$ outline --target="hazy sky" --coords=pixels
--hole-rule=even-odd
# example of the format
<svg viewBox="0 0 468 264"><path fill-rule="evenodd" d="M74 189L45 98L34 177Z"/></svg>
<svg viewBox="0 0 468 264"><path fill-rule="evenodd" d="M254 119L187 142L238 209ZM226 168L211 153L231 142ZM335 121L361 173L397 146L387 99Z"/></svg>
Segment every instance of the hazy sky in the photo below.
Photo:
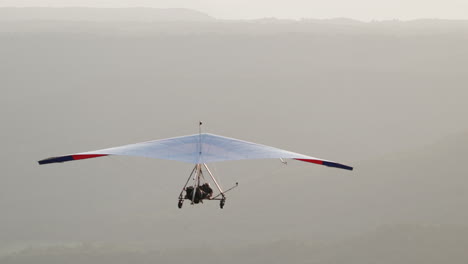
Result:
<svg viewBox="0 0 468 264"><path fill-rule="evenodd" d="M139 6L161 8L189 8L201 11L218 18L236 19L270 17L287 18L322 18L345 17L362 20L403 19L432 18L455 19L468 19L468 1L464 0L358 0L351 1L345 0L291 0L287 1L267 0L0 0L0 6L52 6L56 7L71 6L112 7L130 7Z"/></svg>

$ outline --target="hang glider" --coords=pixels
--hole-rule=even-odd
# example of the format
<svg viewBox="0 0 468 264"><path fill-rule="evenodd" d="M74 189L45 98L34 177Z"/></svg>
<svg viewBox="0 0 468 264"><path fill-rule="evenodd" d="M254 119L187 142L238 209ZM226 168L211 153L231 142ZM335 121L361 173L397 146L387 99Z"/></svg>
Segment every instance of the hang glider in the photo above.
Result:
<svg viewBox="0 0 468 264"><path fill-rule="evenodd" d="M220 185L209 169L206 163L237 160L260 159L269 159L273 158L284 159L291 159L347 170L354 170L351 166L338 163L268 146L212 134L203 133L193 135L157 140L104 149L49 158L38 161L39 165L54 163L58 163L113 155L146 157L178 161L195 164L195 165L179 195L178 201L178 207L182 208L184 200L190 200L192 205L201 203L205 200L220 200L220 208L223 208L226 200L225 194L229 191L237 187L237 184L224 192ZM220 194L214 195L210 184L203 175L208 174ZM192 178L193 185L187 187Z"/></svg>
<svg viewBox="0 0 468 264"><path fill-rule="evenodd" d="M312 157L297 153L268 146L245 141L207 133L143 142L116 147L49 158L38 161L41 165L45 164L56 163L100 157L111 155L134 156L171 160L173 160L195 164L211 163L216 162L236 160L259 159L268 159L272 158L283 159L291 159L318 164L326 166L348 170L352 170L354 168L336 162Z"/></svg>

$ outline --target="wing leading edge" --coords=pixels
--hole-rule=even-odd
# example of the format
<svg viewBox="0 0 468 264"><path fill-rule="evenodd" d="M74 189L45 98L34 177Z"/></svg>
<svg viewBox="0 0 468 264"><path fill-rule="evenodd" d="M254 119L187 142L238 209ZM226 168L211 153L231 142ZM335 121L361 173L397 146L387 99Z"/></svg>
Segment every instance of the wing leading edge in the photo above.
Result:
<svg viewBox="0 0 468 264"><path fill-rule="evenodd" d="M104 154L94 154L82 155L76 154L74 155L68 155L64 156L54 157L49 158L38 161L39 164L41 165L53 163L59 163L76 160L86 159L91 158L95 158L97 157L108 156Z"/></svg>
<svg viewBox="0 0 468 264"><path fill-rule="evenodd" d="M331 161L316 158L268 146L240 140L211 134L204 133L187 136L158 140L139 143L104 149L49 158L38 161L41 165L45 164L56 163L113 155L134 156L154 158L170 160L174 160L196 164L199 163L208 163L232 160L279 158L287 158L337 168L349 170L353 170L352 167Z"/></svg>

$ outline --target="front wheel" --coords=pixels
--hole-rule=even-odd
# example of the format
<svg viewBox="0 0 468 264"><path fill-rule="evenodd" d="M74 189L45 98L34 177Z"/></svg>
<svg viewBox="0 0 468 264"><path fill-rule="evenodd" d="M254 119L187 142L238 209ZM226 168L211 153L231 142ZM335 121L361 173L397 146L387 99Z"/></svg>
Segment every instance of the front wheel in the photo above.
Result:
<svg viewBox="0 0 468 264"><path fill-rule="evenodd" d="M178 208L181 209L183 204L183 200L179 200L178 204Z"/></svg>
<svg viewBox="0 0 468 264"><path fill-rule="evenodd" d="M223 200L220 200L220 208L223 209L225 203L225 199L221 199Z"/></svg>

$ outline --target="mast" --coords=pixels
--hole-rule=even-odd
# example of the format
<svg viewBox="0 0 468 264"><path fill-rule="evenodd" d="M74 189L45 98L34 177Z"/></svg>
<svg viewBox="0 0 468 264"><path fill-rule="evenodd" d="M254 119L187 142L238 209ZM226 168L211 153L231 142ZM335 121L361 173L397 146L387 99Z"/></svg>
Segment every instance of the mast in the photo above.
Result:
<svg viewBox="0 0 468 264"><path fill-rule="evenodd" d="M200 164L201 157L202 153L202 144L201 140L202 141L201 129L202 123L203 125L202 121L199 121L199 133L198 150L198 162L196 163Z"/></svg>

